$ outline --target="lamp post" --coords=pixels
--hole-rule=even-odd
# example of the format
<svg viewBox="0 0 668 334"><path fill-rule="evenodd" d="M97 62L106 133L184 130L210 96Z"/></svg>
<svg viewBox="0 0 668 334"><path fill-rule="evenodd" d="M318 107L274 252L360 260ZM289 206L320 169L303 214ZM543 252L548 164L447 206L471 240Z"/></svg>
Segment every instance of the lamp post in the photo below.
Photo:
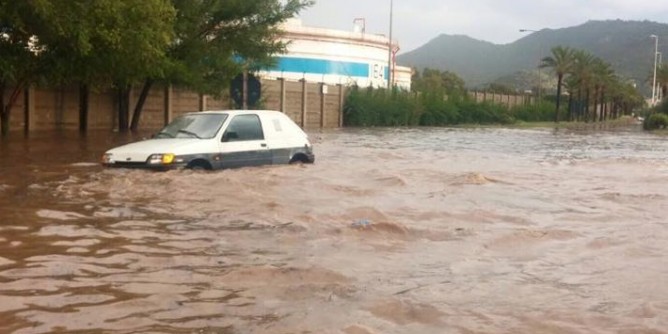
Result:
<svg viewBox="0 0 668 334"><path fill-rule="evenodd" d="M656 99L657 103L663 100L664 97L663 94L661 87L661 83L657 83L656 86ZM662 52L657 52L658 62L657 68L663 68L662 57Z"/></svg>
<svg viewBox="0 0 668 334"><path fill-rule="evenodd" d="M656 80L657 70L658 50L658 36L653 34L649 36L655 40L654 62L653 78L652 89L652 96L651 103L653 107L656 103Z"/></svg>
<svg viewBox="0 0 668 334"><path fill-rule="evenodd" d="M390 0L390 9L389 26L389 30L388 53L388 73L387 77L388 81L387 86L389 91L392 89L392 67L393 49L392 45L393 31L393 0Z"/></svg>
<svg viewBox="0 0 668 334"><path fill-rule="evenodd" d="M542 61L543 55L542 46L542 42L540 42L539 45L539 56L538 77L538 92L537 96L539 101L541 100L542 92L542 82L540 62ZM537 30L525 29L519 29L519 32L530 32L535 33L539 32Z"/></svg>

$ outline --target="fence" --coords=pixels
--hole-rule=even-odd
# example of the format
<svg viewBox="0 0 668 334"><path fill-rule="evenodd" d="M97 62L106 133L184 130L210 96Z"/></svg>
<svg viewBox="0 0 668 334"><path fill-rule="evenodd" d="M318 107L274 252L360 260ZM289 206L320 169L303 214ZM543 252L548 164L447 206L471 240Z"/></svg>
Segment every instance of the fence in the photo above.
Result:
<svg viewBox="0 0 668 334"><path fill-rule="evenodd" d="M279 79L277 80L262 80L262 108L267 109L279 110L285 113L305 129L341 127L345 92L345 87L341 85L329 86L321 83L297 82ZM47 88L31 87L22 92L10 113L10 130L22 129L26 131L68 129L79 129L80 124L79 103L79 88L73 87ZM173 118L184 113L201 110L233 109L233 105L228 93L219 98L198 94L188 90L169 86L156 86L148 93L138 127L152 129L162 127ZM89 111L85 129L114 129L118 127L118 102L113 91L90 92L88 100ZM134 88L130 95L130 105L132 111L138 99L140 88Z"/></svg>
<svg viewBox="0 0 668 334"><path fill-rule="evenodd" d="M509 108L522 105L533 104L536 98L529 95L512 95L489 93L485 92L469 91L469 96L479 103L484 102L491 102L504 105Z"/></svg>

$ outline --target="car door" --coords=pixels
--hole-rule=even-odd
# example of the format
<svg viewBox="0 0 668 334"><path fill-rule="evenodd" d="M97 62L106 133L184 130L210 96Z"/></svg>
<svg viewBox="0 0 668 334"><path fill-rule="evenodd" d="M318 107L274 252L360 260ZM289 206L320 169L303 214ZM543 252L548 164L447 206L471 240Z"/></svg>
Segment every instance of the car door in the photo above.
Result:
<svg viewBox="0 0 668 334"><path fill-rule="evenodd" d="M221 146L221 166L224 168L232 168L248 166L257 166L271 163L272 159L271 153L268 147L260 119L258 115L252 114L233 115L222 137Z"/></svg>

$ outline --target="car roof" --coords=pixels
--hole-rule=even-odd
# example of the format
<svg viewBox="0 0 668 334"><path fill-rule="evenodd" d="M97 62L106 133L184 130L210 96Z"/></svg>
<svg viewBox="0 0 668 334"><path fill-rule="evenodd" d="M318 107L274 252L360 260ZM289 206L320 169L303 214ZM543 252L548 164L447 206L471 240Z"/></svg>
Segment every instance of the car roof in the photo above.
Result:
<svg viewBox="0 0 668 334"><path fill-rule="evenodd" d="M274 110L209 110L207 111L191 112L187 114L256 114L261 116L263 115L270 116L274 116L278 114L283 114L282 112Z"/></svg>

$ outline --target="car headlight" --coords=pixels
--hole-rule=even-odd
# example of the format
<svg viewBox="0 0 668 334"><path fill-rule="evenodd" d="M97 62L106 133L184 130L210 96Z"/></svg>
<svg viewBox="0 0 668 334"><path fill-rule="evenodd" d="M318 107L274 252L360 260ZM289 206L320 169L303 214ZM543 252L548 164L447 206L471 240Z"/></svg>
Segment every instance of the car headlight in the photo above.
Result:
<svg viewBox="0 0 668 334"><path fill-rule="evenodd" d="M168 165L173 163L175 159L175 155L170 153L166 154L152 154L148 159L148 164L159 164Z"/></svg>
<svg viewBox="0 0 668 334"><path fill-rule="evenodd" d="M105 153L102 157L101 161L102 161L103 164L108 164L113 163L112 154L110 153Z"/></svg>

